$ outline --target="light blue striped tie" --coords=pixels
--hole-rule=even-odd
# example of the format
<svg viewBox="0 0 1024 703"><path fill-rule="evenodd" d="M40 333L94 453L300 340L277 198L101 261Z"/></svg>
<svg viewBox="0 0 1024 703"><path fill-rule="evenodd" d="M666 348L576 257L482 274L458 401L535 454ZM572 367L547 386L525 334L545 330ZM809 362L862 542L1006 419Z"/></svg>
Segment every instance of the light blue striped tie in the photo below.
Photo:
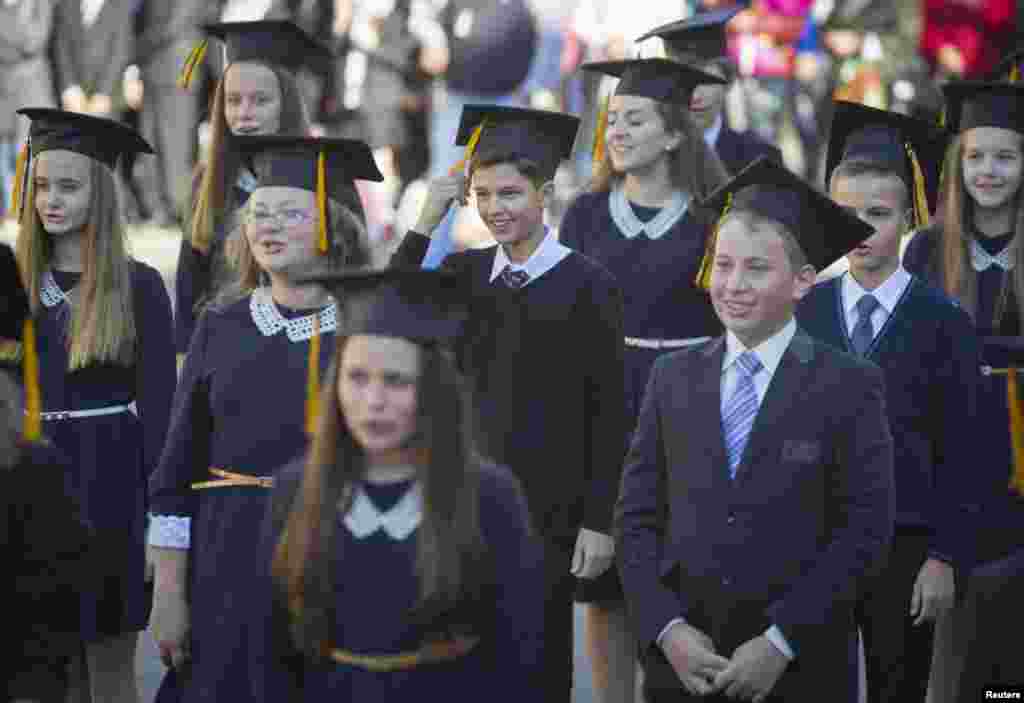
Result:
<svg viewBox="0 0 1024 703"><path fill-rule="evenodd" d="M736 360L738 380L732 396L722 406L722 423L731 477L734 479L758 410L759 404L753 378L764 366L752 351L745 351Z"/></svg>

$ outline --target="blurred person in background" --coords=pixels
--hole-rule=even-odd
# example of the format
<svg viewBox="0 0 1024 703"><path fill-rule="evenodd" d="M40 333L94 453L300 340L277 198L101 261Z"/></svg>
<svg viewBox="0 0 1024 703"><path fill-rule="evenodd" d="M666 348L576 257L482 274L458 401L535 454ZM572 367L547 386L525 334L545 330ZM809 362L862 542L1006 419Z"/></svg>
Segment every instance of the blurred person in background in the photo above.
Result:
<svg viewBox="0 0 1024 703"><path fill-rule="evenodd" d="M934 80L940 84L953 80L980 80L994 69L1002 54L1012 44L1016 9L1014 0L923 0L923 24L920 41L920 52L932 68Z"/></svg>

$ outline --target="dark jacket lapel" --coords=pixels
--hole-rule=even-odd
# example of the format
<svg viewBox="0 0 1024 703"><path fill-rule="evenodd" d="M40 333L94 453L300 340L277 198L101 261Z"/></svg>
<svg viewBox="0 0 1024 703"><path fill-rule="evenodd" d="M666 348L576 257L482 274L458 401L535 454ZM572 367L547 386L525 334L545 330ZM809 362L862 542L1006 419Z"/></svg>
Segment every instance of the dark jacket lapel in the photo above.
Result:
<svg viewBox="0 0 1024 703"><path fill-rule="evenodd" d="M693 399L692 408L711 408L710 412L688 410L685 415L693 419L686 431L686 437L680 437L680 441L704 443L706 449L702 454L708 458L714 480L727 487L731 481L729 474L728 462L721 419L721 388L722 368L726 346L724 334L709 343L701 353L702 362L697 368L699 376L695 379L686 379L692 389Z"/></svg>

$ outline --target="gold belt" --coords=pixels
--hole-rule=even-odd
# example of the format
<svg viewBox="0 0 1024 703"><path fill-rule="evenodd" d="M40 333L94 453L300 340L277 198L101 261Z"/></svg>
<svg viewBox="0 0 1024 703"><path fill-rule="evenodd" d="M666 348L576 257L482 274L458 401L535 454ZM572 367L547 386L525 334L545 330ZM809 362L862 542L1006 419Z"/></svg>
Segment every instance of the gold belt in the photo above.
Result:
<svg viewBox="0 0 1024 703"><path fill-rule="evenodd" d="M210 467L209 472L219 479L214 480L192 483L191 488L197 490L238 486L243 487L271 488L273 484L273 477L254 476L235 473L214 467Z"/></svg>
<svg viewBox="0 0 1024 703"><path fill-rule="evenodd" d="M374 672L392 672L412 669L418 666L454 660L468 653L479 643L479 637L459 637L452 640L424 644L421 648L415 651L390 655L363 655L344 650L336 649L331 650L329 656L336 663L350 665Z"/></svg>

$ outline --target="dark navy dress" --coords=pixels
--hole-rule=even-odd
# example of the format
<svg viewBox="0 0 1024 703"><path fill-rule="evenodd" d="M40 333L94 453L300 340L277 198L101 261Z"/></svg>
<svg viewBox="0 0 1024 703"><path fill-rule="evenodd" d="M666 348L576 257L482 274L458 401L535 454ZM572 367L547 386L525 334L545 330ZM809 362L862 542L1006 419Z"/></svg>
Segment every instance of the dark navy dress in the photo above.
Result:
<svg viewBox="0 0 1024 703"><path fill-rule="evenodd" d="M530 700L530 675L538 665L544 601L540 543L530 530L525 498L517 480L505 469L485 465L481 471L479 514L486 553L480 560L483 585L478 598L458 609L458 627L479 640L475 647L459 658L400 671L373 672L351 664L296 659L288 642L272 642L266 662L272 684L257 697L257 701L303 701L309 703L332 703L340 701L372 701L382 703L417 700L505 701L519 703ZM418 581L415 571L418 519L413 518L422 504L417 481L388 484L360 483L363 505L338 518L332 576L335 594L333 647L357 654L395 654L417 650L429 635L444 633L453 624L444 622L421 623L409 616L418 599ZM268 562L302 474L302 461L285 470L275 490L274 511L263 549ZM279 604L273 617L280 623L286 616ZM385 524L376 521L376 512L387 516ZM287 640L286 628L278 628L279 637ZM281 596L266 599L280 604Z"/></svg>
<svg viewBox="0 0 1024 703"><path fill-rule="evenodd" d="M226 259L225 244L228 233L234 229L238 209L245 205L254 187L254 181L243 176L232 190L233 199L228 211L234 213L231 226L222 225L216 229L209 251L205 254L193 247L188 237L183 238L177 266L175 288L175 349L178 354L186 354L198 319L197 309L208 303L225 284L231 280L231 270Z"/></svg>
<svg viewBox="0 0 1024 703"><path fill-rule="evenodd" d="M972 464L975 510L979 525L977 564L1001 559L1024 545L1024 497L1018 496L1009 489L1012 461L1007 403L1006 375L983 375L980 382L976 428L977 436L963 436L963 441L971 444L974 460ZM1017 304L1010 283L1011 272L990 264L984 271L977 271L978 302L975 323L982 341L989 336L1020 336L1022 332L1018 321ZM910 243L903 258L906 270L928 277L938 286L942 285L935 262L941 255L939 247L941 231L937 227L919 232ZM976 240L990 257L1007 256L1007 249L1013 238L1012 234L994 238L978 236ZM1000 365L998 360L987 358L983 343L982 364Z"/></svg>
<svg viewBox="0 0 1024 703"><path fill-rule="evenodd" d="M262 289L222 309L209 309L200 319L176 395L166 449L149 485L155 530L167 520L188 521L189 545L188 594L191 628L191 664L189 676L165 678L164 688L181 687L178 691L161 690L161 700L217 702L251 699L250 656L253 582L261 570L258 542L269 495L268 488L255 486L218 487L194 491L192 483L214 480L210 467L254 477L270 476L305 449L305 392L313 315L289 311L274 304L267 289ZM323 371L330 361L337 311L333 304L319 312L322 338L320 362Z"/></svg>
<svg viewBox="0 0 1024 703"><path fill-rule="evenodd" d="M43 412L87 410L134 404L134 410L86 418L45 420L42 430L71 461L73 468L73 487L86 519L95 527L96 540L89 567L93 578L81 594L81 635L87 642L145 629L149 605L145 587L146 482L157 463L163 447L176 380L170 301L159 272L145 264L135 261L132 277L136 346L132 365L96 364L69 372L66 339L72 312L65 297L78 283L81 274L57 272L44 275L41 312L37 323Z"/></svg>

